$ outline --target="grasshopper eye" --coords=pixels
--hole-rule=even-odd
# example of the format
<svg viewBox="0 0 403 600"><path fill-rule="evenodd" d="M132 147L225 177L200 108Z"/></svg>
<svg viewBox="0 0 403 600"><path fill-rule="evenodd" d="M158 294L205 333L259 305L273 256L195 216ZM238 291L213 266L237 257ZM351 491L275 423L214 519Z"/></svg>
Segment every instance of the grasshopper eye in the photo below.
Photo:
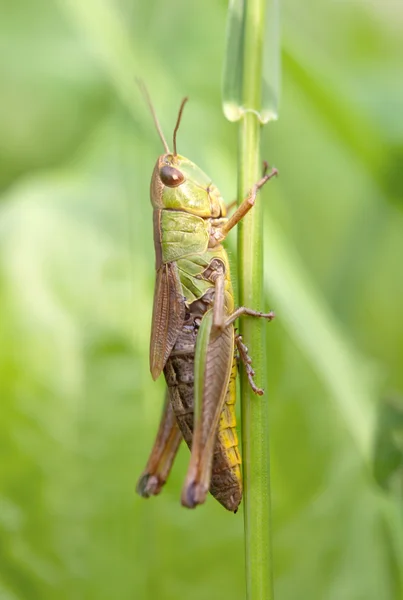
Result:
<svg viewBox="0 0 403 600"><path fill-rule="evenodd" d="M159 175L161 180L166 186L171 187L176 187L180 185L185 179L184 175L177 169L173 167L169 166L164 166L159 170Z"/></svg>

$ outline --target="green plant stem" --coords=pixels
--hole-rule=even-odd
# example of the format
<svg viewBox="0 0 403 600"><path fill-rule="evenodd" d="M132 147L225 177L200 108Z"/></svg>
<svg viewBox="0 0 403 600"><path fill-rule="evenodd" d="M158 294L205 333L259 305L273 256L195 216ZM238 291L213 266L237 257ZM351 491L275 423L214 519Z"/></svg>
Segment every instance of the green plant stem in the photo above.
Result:
<svg viewBox="0 0 403 600"><path fill-rule="evenodd" d="M273 584L271 550L271 522L269 436L268 393L261 397L254 395L244 375L241 376L242 443L243 451L245 553L247 600L271 600L273 596ZM261 199L258 195L256 204L240 225L238 237L239 249L239 274L240 304L260 310L263 309L263 216ZM243 67L243 105L259 111L261 103L262 51L263 45L265 0L247 0L245 9ZM243 198L261 175L260 142L260 122L257 114L248 110L240 122L239 163L239 197ZM265 346L265 329L268 324L260 319L242 319L241 331L253 361L257 384L262 385L266 373Z"/></svg>

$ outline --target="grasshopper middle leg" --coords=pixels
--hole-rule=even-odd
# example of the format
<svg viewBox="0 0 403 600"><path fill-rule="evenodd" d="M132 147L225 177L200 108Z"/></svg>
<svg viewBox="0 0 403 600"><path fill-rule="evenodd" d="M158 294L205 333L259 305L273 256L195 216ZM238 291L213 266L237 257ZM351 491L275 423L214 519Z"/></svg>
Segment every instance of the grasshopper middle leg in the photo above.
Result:
<svg viewBox="0 0 403 600"><path fill-rule="evenodd" d="M252 366L252 360L248 352L247 346L243 343L241 335L235 335L235 341L238 351L240 359L244 365L248 381L251 387L253 392L258 395L264 395L264 390L258 387L254 381L253 376L254 378L255 372Z"/></svg>

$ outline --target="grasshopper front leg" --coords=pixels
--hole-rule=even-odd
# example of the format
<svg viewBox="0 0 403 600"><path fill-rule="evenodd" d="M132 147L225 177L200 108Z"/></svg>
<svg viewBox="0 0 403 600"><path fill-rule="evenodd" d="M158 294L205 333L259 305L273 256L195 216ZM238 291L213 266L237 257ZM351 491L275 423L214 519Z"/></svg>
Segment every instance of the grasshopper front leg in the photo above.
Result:
<svg viewBox="0 0 403 600"><path fill-rule="evenodd" d="M226 211L227 213L231 211L234 207L236 207L238 203L237 199L233 200L233 201L226 205ZM263 177L264 179L267 174L269 167L269 165L267 161L263 161L262 179ZM275 173L273 174L277 175L278 173L276 169L274 169ZM270 178L272 175L271 173ZM267 181L267 180L268 179L264 180Z"/></svg>
<svg viewBox="0 0 403 600"><path fill-rule="evenodd" d="M251 209L255 203L258 191L273 177L278 175L277 169L273 168L270 173L266 173L268 165L265 162L264 173L260 180L256 183L254 185L247 196L232 216L223 224L220 227L214 228L210 236L209 247L214 247L220 244L226 237L231 229L237 225Z"/></svg>

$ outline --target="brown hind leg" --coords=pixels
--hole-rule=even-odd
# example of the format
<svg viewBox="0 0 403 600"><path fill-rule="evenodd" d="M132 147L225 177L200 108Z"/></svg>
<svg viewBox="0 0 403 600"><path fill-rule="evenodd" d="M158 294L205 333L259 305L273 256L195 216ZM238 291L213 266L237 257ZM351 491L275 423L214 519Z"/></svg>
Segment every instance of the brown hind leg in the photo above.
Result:
<svg viewBox="0 0 403 600"><path fill-rule="evenodd" d="M274 313L262 313L242 306L229 315L225 308L225 267L220 260L216 260L213 266L213 260L205 274L214 284L214 298L212 314L208 312L203 316L197 339L195 360L199 355L203 360L203 372L198 371L195 380L195 405L200 405L195 410L195 423L191 453L191 458L182 494L182 505L192 508L204 502L210 486L213 454L218 427L218 421L224 405L234 352L234 332L232 324L238 317L244 315L264 318L270 321L274 318ZM264 393L254 384L252 375L253 371L244 344L240 346L240 355L244 360L250 383L257 394Z"/></svg>
<svg viewBox="0 0 403 600"><path fill-rule="evenodd" d="M162 415L158 432L149 458L146 467L137 484L136 491L142 496L146 498L159 494L168 477L182 438L170 401L169 392L167 389L166 393L164 409Z"/></svg>
<svg viewBox="0 0 403 600"><path fill-rule="evenodd" d="M194 420L194 427L190 461L181 499L184 506L193 508L204 502L210 487L212 471L213 455L216 444L219 421L227 395L232 368L234 353L234 333L233 328L227 327L220 329L214 327L213 321L214 307L213 312L209 311L204 314L199 330L196 344L195 365L194 401L195 405Z"/></svg>

